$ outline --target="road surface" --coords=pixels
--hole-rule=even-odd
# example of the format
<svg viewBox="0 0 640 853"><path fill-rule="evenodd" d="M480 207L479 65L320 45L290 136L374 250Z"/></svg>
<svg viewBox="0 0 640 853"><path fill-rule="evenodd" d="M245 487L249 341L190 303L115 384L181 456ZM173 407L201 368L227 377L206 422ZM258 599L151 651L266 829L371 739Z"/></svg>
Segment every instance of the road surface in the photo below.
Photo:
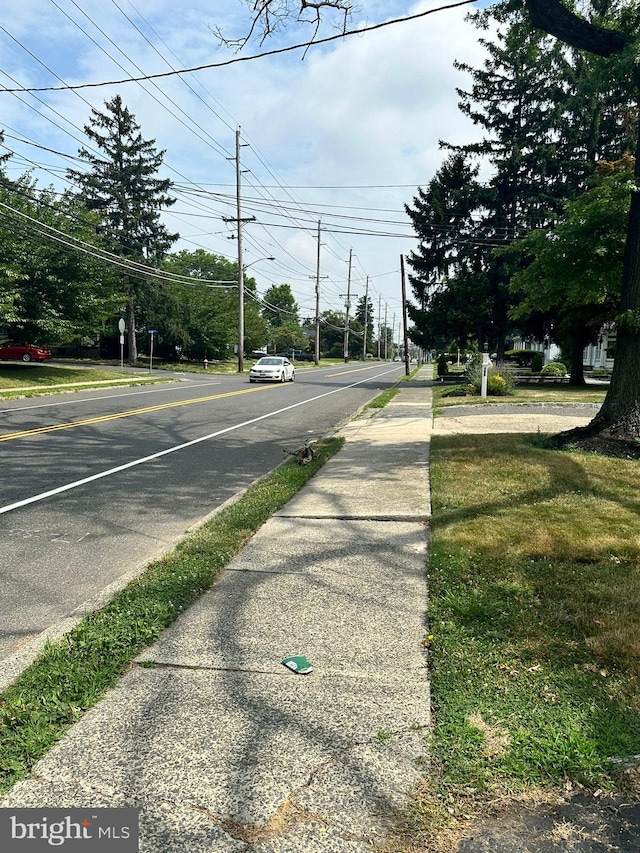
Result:
<svg viewBox="0 0 640 853"><path fill-rule="evenodd" d="M3 474L0 484L0 659L32 643L40 634L166 550L188 528L284 460L283 450L294 450L308 438L318 439L403 375L402 364L356 365L297 370L295 384L250 384L247 376L186 376L174 383L136 388L102 390L0 403L0 450Z"/></svg>

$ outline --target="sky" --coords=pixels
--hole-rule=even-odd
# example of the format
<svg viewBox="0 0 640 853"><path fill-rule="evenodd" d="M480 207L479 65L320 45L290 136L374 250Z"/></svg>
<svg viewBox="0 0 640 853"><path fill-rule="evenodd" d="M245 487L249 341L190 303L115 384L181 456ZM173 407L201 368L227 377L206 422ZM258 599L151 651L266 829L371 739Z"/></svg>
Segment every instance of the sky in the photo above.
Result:
<svg viewBox="0 0 640 853"><path fill-rule="evenodd" d="M242 218L256 217L243 226L243 261L261 296L273 284L289 283L304 318L314 316L320 220L320 310L344 310L351 253L351 306L367 292L373 304L376 320L399 326L401 303L400 257L418 246L404 207L434 176L446 156L438 142L469 143L482 134L458 109L456 87L468 88L470 76L453 68L454 59L481 68L485 55L477 30L465 17L484 2L435 11L427 16L302 49L247 60L254 55L310 40L310 25L288 25L265 40L254 39L239 50L221 44L217 31L232 39L247 35L252 18L244 0L5 0L0 28L0 127L5 133L4 152L14 152L6 171L13 178L31 168L39 187L69 188L65 168L78 168L77 150L88 142L82 131L92 112L118 93L135 117L144 137L166 152L160 176L171 178L176 202L162 217L168 229L181 235L172 251L202 249L237 261L236 226L223 220L236 217L235 133L240 128ZM449 0L363 0L348 26L358 29L445 6ZM113 82L233 60L243 61L139 82ZM337 21L328 19L318 36L335 36ZM38 92L10 92L6 89L64 87Z"/></svg>

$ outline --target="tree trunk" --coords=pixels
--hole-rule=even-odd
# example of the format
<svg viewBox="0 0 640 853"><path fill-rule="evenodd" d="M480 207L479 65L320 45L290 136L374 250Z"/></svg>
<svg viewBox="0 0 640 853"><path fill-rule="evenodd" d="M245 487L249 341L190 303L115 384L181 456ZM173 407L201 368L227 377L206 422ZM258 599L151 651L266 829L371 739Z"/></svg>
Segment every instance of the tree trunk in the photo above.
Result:
<svg viewBox="0 0 640 853"><path fill-rule="evenodd" d="M612 441L627 445L629 450L640 453L640 169L640 131L637 140L635 167L635 189L632 193L625 248L621 289L620 312L616 320L617 336L614 368L610 388L600 411L587 427L562 433L556 439L559 445L583 441L594 447L594 438L610 446ZM559 0L525 0L532 24L573 46L603 56L620 53L636 39L622 32L600 28L577 16ZM637 93L640 84L636 74L635 89Z"/></svg>
<svg viewBox="0 0 640 853"><path fill-rule="evenodd" d="M573 46L605 57L621 52L626 46L634 41L632 37L619 31L602 28L591 23L584 19L579 17L562 4L561 0L525 0L530 16L531 23L535 27L543 30Z"/></svg>
<svg viewBox="0 0 640 853"><path fill-rule="evenodd" d="M135 309L133 297L130 297L127 306L127 321L128 343L128 360L130 364L136 364L138 360L138 356L136 334Z"/></svg>
<svg viewBox="0 0 640 853"><path fill-rule="evenodd" d="M614 367L610 387L600 411L587 427L560 434L561 443L578 442L599 436L605 439L614 439L636 444L640 438L640 191L636 190L632 192L626 239L621 288L620 311L616 321L617 335ZM635 186L640 188L640 137L639 133L635 164Z"/></svg>
<svg viewBox="0 0 640 853"><path fill-rule="evenodd" d="M570 370L570 384L573 386L584 386L585 384L583 357L584 350L583 341L579 336L575 336L572 342L572 360Z"/></svg>
<svg viewBox="0 0 640 853"><path fill-rule="evenodd" d="M617 332L614 367L610 388L600 411L590 426L593 430L604 431L612 437L628 440L640 439L640 191L640 136L639 132L634 173L636 189L632 192L623 266L620 308L620 314L616 322Z"/></svg>

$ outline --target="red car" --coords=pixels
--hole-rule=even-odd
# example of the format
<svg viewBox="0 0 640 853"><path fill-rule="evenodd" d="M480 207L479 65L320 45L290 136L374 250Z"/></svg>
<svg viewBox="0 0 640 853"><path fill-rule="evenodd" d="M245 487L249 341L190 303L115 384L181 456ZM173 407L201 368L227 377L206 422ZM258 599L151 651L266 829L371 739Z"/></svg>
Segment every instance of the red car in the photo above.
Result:
<svg viewBox="0 0 640 853"><path fill-rule="evenodd" d="M5 343L0 346L0 360L20 360L24 362L37 361L44 361L50 359L52 355L51 351L48 347L40 346L36 344L24 343Z"/></svg>

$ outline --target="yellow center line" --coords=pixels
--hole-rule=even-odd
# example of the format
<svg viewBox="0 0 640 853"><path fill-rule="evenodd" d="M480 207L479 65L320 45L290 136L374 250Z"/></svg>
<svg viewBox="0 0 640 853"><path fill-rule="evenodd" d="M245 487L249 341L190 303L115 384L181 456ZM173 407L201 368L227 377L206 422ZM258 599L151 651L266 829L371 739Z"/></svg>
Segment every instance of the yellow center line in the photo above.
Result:
<svg viewBox="0 0 640 853"><path fill-rule="evenodd" d="M192 399L185 401L178 401L116 413L86 419L79 421L47 426L23 431L0 435L0 442L30 436L58 431L77 427L91 425L152 412L225 398L265 390L271 386L258 386L256 387Z"/></svg>

